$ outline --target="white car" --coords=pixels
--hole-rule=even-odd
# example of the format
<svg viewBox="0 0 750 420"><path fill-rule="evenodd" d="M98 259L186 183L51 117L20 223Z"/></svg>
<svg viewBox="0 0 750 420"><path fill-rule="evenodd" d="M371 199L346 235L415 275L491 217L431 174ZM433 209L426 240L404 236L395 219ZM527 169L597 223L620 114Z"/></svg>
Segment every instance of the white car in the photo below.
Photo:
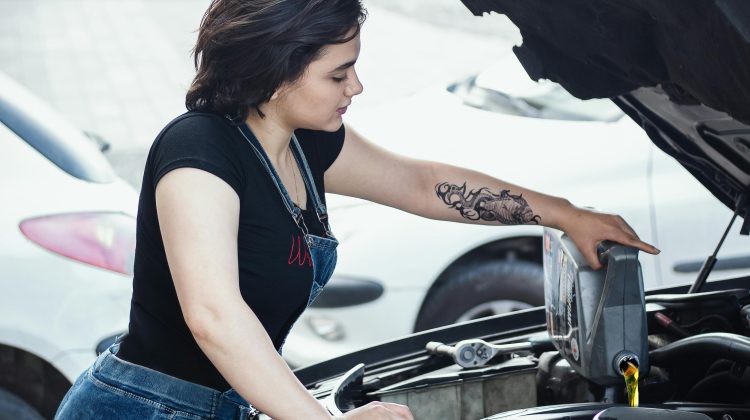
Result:
<svg viewBox="0 0 750 420"><path fill-rule="evenodd" d="M0 236L0 394L0 419L23 419L52 418L63 396L77 377L116 336L127 330L132 282L131 278L135 245L136 191L117 176L95 143L5 74L0 74Z"/></svg>
<svg viewBox="0 0 750 420"><path fill-rule="evenodd" d="M400 154L467 167L528 188L568 198L572 203L622 215L642 239L662 249L660 256L640 255L647 288L692 282L713 249L709 244L719 240L732 214L676 161L656 148L641 128L608 100L580 101L555 84L531 82L514 56L477 76L448 86L439 86L387 106L351 113L347 123L370 140ZM541 227L529 226L490 227L430 220L379 205L338 196L328 196L332 227L340 241L338 267L325 290L294 326L286 343L284 357L291 366L300 367L421 330L543 304ZM733 235L726 239L720 261L710 279L739 275L750 272L750 246L746 238ZM706 238L705 242L696 242L690 238Z"/></svg>

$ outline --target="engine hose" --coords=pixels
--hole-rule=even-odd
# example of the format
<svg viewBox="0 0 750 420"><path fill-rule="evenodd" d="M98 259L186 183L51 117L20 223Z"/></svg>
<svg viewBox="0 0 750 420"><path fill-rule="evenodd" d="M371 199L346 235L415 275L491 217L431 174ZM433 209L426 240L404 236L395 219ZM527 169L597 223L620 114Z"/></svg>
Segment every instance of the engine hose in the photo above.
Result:
<svg viewBox="0 0 750 420"><path fill-rule="evenodd" d="M707 333L681 339L649 352L650 363L657 366L668 366L688 362L690 358L710 356L715 359L728 359L750 365L750 338L736 334L726 333Z"/></svg>
<svg viewBox="0 0 750 420"><path fill-rule="evenodd" d="M686 401L721 402L743 402L747 396L746 393L747 382L729 372L718 372L704 378L691 388L686 397Z"/></svg>
<svg viewBox="0 0 750 420"><path fill-rule="evenodd" d="M734 364L734 362L730 360L724 359L719 359L712 364L708 369L705 374L705 376L709 376L715 373L726 371L730 370Z"/></svg>

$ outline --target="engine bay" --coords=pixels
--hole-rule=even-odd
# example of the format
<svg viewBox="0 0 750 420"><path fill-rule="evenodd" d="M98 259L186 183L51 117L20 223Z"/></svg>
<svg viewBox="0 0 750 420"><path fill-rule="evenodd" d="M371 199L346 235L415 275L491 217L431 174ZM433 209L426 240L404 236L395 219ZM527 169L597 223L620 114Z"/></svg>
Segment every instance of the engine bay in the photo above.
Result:
<svg viewBox="0 0 750 420"><path fill-rule="evenodd" d="M610 245L601 250L602 261L607 260L606 270L589 271L573 247L567 247L564 236L551 232L545 239L545 261L546 329L509 331L505 334L465 339L450 344L434 341L423 342L424 351L385 361L376 367L356 365L343 375L317 384L313 392L336 415L372 401L393 402L408 405L416 419L498 419L502 418L575 419L679 418L750 419L750 291L748 287L719 289L707 292L644 294L637 256L624 247Z"/></svg>
<svg viewBox="0 0 750 420"><path fill-rule="evenodd" d="M651 365L647 371L642 371L638 382L640 406L617 415L597 418L633 418L656 417L665 411L673 411L682 418L688 418L686 413L697 413L716 419L750 419L750 344L748 336L748 307L750 296L746 288L692 295L656 295L648 298L647 315L649 328L648 343ZM400 403L409 406L416 418L465 419L492 419L525 417L542 419L591 419L608 408L630 406L624 377L616 384L600 385L581 375L558 350L544 351L543 333L525 337L523 343L537 340L537 350L531 349L496 355L486 366L465 369L457 363L387 385L383 376L376 390L367 393L367 385L363 389L366 399ZM673 321L667 325L660 314Z"/></svg>

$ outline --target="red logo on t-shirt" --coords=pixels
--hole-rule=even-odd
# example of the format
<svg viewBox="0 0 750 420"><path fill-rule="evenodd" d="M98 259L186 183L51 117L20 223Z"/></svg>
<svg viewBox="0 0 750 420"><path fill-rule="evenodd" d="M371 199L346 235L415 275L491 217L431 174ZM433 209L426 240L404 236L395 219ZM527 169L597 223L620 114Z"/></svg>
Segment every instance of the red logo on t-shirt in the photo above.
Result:
<svg viewBox="0 0 750 420"><path fill-rule="evenodd" d="M289 258L288 259L288 264L291 265L295 263L300 266L304 266L306 262L308 266L312 267L312 259L310 254L301 235L292 236L292 240Z"/></svg>

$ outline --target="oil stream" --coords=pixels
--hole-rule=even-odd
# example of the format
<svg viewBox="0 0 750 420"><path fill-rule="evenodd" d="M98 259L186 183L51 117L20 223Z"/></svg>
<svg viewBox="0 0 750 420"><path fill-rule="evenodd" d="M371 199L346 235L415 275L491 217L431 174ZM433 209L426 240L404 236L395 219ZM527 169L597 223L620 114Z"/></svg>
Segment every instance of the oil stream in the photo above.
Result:
<svg viewBox="0 0 750 420"><path fill-rule="evenodd" d="M628 396L628 402L631 407L637 407L639 403L638 378L639 369L637 364L632 361L625 361L620 366L620 368L624 377Z"/></svg>

